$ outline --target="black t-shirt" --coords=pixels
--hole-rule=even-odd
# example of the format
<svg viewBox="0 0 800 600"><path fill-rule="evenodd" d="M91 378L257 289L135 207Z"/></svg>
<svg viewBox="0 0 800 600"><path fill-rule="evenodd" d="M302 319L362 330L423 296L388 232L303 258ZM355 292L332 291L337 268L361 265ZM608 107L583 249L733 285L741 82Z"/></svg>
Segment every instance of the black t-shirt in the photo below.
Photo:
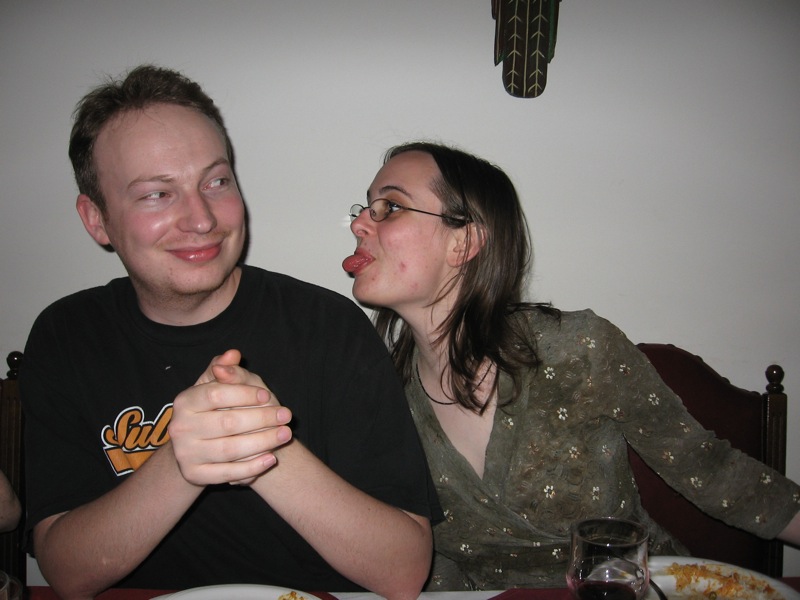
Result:
<svg viewBox="0 0 800 600"><path fill-rule="evenodd" d="M348 299L327 290L284 276L244 265L238 291L229 308L209 322L182 328L151 322L139 311L132 286L127 277L69 296L53 304L40 315L31 332L19 378L26 419L26 446L29 528L44 518L86 504L114 488L166 440L172 402L177 394L193 384L214 356L234 347L243 353L243 366L261 376L282 404L292 409L294 436L344 479L375 498L415 514L438 520L441 514L420 443L399 382L386 349L365 314ZM118 585L130 587L173 589L224 583L262 583L311 590L347 591L359 588L336 572L250 488L222 485L209 486L148 559Z"/></svg>

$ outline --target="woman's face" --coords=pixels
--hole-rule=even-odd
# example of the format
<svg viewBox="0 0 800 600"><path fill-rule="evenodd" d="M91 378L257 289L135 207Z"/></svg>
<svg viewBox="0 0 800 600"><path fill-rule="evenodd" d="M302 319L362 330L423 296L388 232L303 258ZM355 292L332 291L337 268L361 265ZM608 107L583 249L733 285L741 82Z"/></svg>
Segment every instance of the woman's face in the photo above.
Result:
<svg viewBox="0 0 800 600"><path fill-rule="evenodd" d="M440 217L406 210L397 210L380 222L373 221L368 210L364 210L351 224L351 229L358 240L355 254L344 261L343 267L354 276L353 295L358 301L371 306L391 308L408 321L415 311L430 312L430 306L458 271L453 256L458 254L457 247L464 230L449 228ZM441 175L434 159L425 152L412 151L399 154L388 161L378 172L367 193L368 204L383 197L402 207L423 210L437 215L443 212L442 202L431 189L432 182Z"/></svg>

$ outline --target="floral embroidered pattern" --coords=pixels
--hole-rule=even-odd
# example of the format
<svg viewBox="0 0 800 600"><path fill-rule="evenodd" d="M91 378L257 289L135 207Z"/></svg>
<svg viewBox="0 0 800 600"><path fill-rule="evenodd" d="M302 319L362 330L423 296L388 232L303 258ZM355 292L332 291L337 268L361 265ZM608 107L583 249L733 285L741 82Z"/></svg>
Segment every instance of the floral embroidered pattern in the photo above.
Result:
<svg viewBox="0 0 800 600"><path fill-rule="evenodd" d="M595 329L592 317L575 318L564 312L562 322L542 320L533 312L530 330L541 329L540 367L524 375L518 397L512 399L507 377L500 394L512 402L498 414L485 468L485 483L477 487L474 475L442 433L423 391L414 380L407 390L440 497L446 507L444 520L434 531L436 545L459 562L463 578L449 572L445 563L438 565L450 590L467 588L462 579L485 589L507 589L508 571L530 574L530 580L562 587L564 559L569 555L568 529L575 516L602 513L650 521L640 510L636 494L637 486L626 465L627 453L622 435L633 441L652 466L680 485L687 498L699 501L713 513L754 531L766 530L774 517L769 507L781 502L800 508L800 490L762 465L744 464L741 481L734 481L726 467L714 467L709 460L694 460L700 454L709 459L708 447L725 459L732 458L729 449L696 425L675 396L643 360L638 351L605 323ZM653 539L663 547L668 536L658 531ZM753 493L740 494L741 485L747 485ZM442 435L443 444L436 446L436 435Z"/></svg>

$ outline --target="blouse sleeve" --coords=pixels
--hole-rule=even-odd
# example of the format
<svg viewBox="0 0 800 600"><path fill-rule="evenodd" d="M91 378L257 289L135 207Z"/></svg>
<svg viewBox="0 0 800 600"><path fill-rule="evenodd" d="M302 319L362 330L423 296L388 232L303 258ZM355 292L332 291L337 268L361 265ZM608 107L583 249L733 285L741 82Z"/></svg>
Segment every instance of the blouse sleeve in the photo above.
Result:
<svg viewBox="0 0 800 600"><path fill-rule="evenodd" d="M603 355L607 358L596 378L609 388L606 397L611 398L610 414L620 425L627 440L651 468L655 471L675 490L712 516L764 538L775 538L800 509L800 488L793 482L762 463L733 448L727 440L718 439L713 432L705 429L688 413L681 400L661 379L644 354L618 329L607 321L597 318L597 340L606 345Z"/></svg>

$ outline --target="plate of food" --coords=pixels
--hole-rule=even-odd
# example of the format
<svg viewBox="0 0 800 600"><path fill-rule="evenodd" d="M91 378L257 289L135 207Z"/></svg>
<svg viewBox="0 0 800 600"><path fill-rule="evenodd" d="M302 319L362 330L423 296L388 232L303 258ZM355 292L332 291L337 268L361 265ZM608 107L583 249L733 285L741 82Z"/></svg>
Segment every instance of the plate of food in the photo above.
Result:
<svg viewBox="0 0 800 600"><path fill-rule="evenodd" d="M254 600L322 600L317 596L304 592L264 585L236 584L226 584L193 588L158 597L161 600Z"/></svg>
<svg viewBox="0 0 800 600"><path fill-rule="evenodd" d="M688 598L700 600L800 600L800 593L783 583L760 573L725 563L691 557L667 556L652 556L649 560L650 579L656 583L669 598ZM647 598L655 598L652 589Z"/></svg>

